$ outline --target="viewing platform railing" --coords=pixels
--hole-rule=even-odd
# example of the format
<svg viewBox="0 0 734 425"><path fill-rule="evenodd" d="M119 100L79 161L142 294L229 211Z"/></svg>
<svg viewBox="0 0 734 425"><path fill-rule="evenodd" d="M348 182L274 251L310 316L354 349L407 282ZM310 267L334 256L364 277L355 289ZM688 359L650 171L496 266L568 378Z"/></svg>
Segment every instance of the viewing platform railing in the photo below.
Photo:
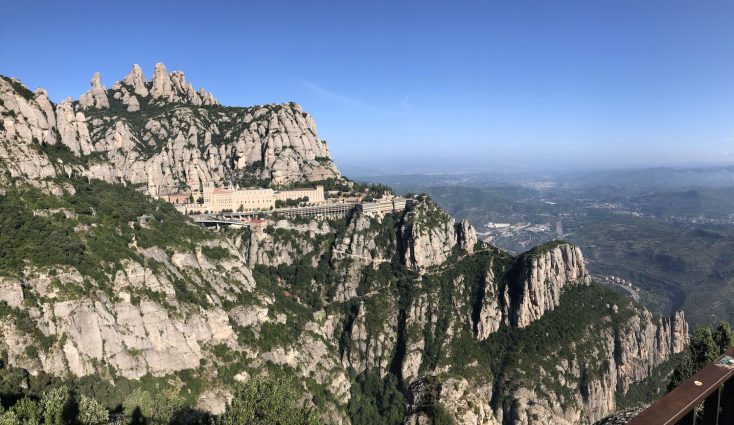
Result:
<svg viewBox="0 0 734 425"><path fill-rule="evenodd" d="M734 348L730 348L723 356L704 368L687 380L681 383L672 391L633 418L627 425L734 425Z"/></svg>

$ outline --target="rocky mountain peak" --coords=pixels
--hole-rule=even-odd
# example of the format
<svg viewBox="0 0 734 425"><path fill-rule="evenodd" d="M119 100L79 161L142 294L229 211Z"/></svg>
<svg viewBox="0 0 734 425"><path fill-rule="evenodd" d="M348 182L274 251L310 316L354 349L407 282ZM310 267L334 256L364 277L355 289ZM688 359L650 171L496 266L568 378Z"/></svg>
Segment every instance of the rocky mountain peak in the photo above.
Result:
<svg viewBox="0 0 734 425"><path fill-rule="evenodd" d="M132 87L134 93L138 95L143 97L148 96L149 92L147 86L147 81L143 73L142 68L138 64L134 64L131 71L125 77L122 81L125 85Z"/></svg>
<svg viewBox="0 0 734 425"><path fill-rule="evenodd" d="M80 97L79 103L82 108L86 108L93 107L99 109L110 107L109 100L107 94L106 88L102 85L100 73L96 71L90 81L91 89Z"/></svg>
<svg viewBox="0 0 734 425"><path fill-rule="evenodd" d="M93 89L104 89L101 82L101 76L99 72L95 72L91 80L90 79L90 83Z"/></svg>
<svg viewBox="0 0 734 425"><path fill-rule="evenodd" d="M8 170L10 176L37 181L58 175L83 175L111 182L123 181L146 184L150 194L173 193L184 185L199 186L204 182L255 181L262 185L300 184L341 177L331 158L327 145L318 136L313 118L294 103L248 107L222 107L215 110L206 107L218 104L214 96L203 89L196 91L181 71L168 72L163 64L158 64L152 80L146 79L140 66L135 65L125 78L106 89L98 72L90 81L91 89L76 102L69 98L53 106L44 91L31 92L16 79L2 76L0 83L0 112L4 117L0 138L15 141L1 150L0 171ZM51 159L40 146L54 145L59 141L78 159L61 161ZM93 153L100 156L93 161L85 157ZM175 102L175 108L160 108ZM12 161L15 157L25 161Z"/></svg>
<svg viewBox="0 0 734 425"><path fill-rule="evenodd" d="M185 74L181 71L169 72L163 63L157 63L155 67L152 79L148 81L145 76L142 69L138 64L134 64L130 72L121 80L114 83L109 91L102 84L99 72L95 73L90 82L91 89L80 97L79 104L82 109L92 108L101 109L110 107L109 95L126 105L128 112L137 112L140 108L141 103L182 103L197 106L203 106L218 105L218 102L213 95L202 88L197 91L191 83L186 80Z"/></svg>
<svg viewBox="0 0 734 425"><path fill-rule="evenodd" d="M154 70L154 74L151 81L152 87L150 92L152 97L155 99L162 98L170 98L173 93L173 85L169 74L164 64L160 63L156 63Z"/></svg>
<svg viewBox="0 0 734 425"><path fill-rule="evenodd" d="M156 101L161 101L192 104L196 106L205 105L217 105L218 103L215 97L202 88L197 91L190 82L187 81L184 72L180 71L173 71L169 73L167 69L163 63L156 63L154 70L154 74L149 85L146 81L141 68L137 64L133 66L132 70L121 83L132 88L134 93L142 97L146 97L150 94L151 98Z"/></svg>
<svg viewBox="0 0 734 425"><path fill-rule="evenodd" d="M457 223L454 218L449 215L430 199L424 199L417 203L406 215L406 219L401 230L402 243L405 248L403 261L406 267L417 272L424 272L430 268L443 264L451 255L454 250L458 248L470 253L474 251L474 246L478 241L475 230L468 221L462 220Z"/></svg>
<svg viewBox="0 0 734 425"><path fill-rule="evenodd" d="M561 292L565 286L580 284L587 286L590 282L590 278L586 270L583 257L580 248L564 241L556 241L541 245L524 254L519 258L518 265L520 271L517 276L517 280L510 289L509 297L511 301L510 322L513 326L523 328L537 320L547 312L559 306Z"/></svg>

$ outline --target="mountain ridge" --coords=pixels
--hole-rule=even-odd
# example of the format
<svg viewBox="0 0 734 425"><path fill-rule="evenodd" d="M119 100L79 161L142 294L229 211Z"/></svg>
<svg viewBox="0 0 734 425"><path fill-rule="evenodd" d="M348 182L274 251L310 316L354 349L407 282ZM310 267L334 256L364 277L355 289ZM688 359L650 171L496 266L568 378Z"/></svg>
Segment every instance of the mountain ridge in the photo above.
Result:
<svg viewBox="0 0 734 425"><path fill-rule="evenodd" d="M26 144L36 141L35 146L58 146L70 150L78 164L74 166L49 162L27 150L14 152L19 146L6 147L2 158L32 158L25 164L6 164L12 175L39 180L59 174L80 174L113 182L125 181L135 184L146 184L148 194L156 195L174 192L183 186L195 187L207 182L222 184L233 182L284 185L340 177L325 143L318 138L315 124L311 116L294 103L243 108L219 106L215 99L206 92L196 92L181 72L168 73L161 63L149 83L136 65L130 74L107 90L101 84L99 73L93 77L90 91L82 95L78 102L67 99L53 106L43 88L32 93L15 80L4 77L0 80L0 98L3 104L4 130L2 136L4 140L18 139Z"/></svg>
<svg viewBox="0 0 734 425"><path fill-rule="evenodd" d="M159 83L155 95L135 67L114 98L96 76L83 104L68 101L53 105L42 90L31 93L12 80L0 78L0 219L0 328L1 373L25 373L19 393L28 394L38 376L80 382L89 379L135 386L149 381L182 395L192 407L217 415L225 410L235 384L262 374L287 373L297 377L305 400L320 409L324 423L360 425L399 416L399 423L428 424L440 417L467 424L583 423L597 421L615 409L617 397L684 347L689 331L682 313L659 319L638 305L591 282L580 249L560 240L515 257L478 240L470 223L453 219L427 196L416 196L407 210L370 214L355 210L345 218L288 220L270 215L263 226L215 232L201 230L168 203L148 196L185 185L239 178L274 186L337 178L353 196L379 196L384 188L357 185L341 177L311 119L296 106L237 108L219 115L223 106L180 103L182 94L193 96L188 84ZM104 404L113 410L127 395L108 390ZM128 111L134 93L141 109ZM390 396L389 412L377 410ZM380 392L369 384L379 382Z"/></svg>

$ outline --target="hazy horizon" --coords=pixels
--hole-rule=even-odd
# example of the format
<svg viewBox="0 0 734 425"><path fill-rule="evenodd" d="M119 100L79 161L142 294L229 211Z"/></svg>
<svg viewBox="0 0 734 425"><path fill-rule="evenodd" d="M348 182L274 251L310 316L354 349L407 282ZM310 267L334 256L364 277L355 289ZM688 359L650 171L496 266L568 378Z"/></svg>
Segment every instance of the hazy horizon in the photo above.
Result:
<svg viewBox="0 0 734 425"><path fill-rule="evenodd" d="M363 177L397 175L441 175L484 174L509 175L516 174L542 175L544 173L592 172L611 172L638 171L656 169L669 169L673 170L688 169L713 169L725 167L734 167L734 161L711 161L647 162L614 163L608 162L595 164L586 161L575 164L570 162L563 164L551 164L519 163L511 164L503 163L501 159L489 160L485 163L476 157L470 158L396 158L386 161L373 161L356 158L334 159L342 173L349 177Z"/></svg>
<svg viewBox="0 0 734 425"><path fill-rule="evenodd" d="M3 62L0 73L16 77L31 88L44 87L54 101L86 92L92 73L99 71L107 88L126 75L133 63L139 63L149 78L156 62L164 62L170 70L183 70L196 88L205 87L225 105L239 106L296 101L312 114L339 167L349 169L451 172L496 167L555 169L638 167L734 163L734 25L734 3L719 1L693 4L685 1L579 1L518 3L480 2L446 3L434 2L306 3L292 2L276 9L269 5L219 1L170 8L159 2L126 2L126 10L137 11L135 23L119 28L109 26L120 8L111 2L49 2L43 8L27 2L3 2L0 11L8 18L0 30L3 39L14 41L0 45Z"/></svg>

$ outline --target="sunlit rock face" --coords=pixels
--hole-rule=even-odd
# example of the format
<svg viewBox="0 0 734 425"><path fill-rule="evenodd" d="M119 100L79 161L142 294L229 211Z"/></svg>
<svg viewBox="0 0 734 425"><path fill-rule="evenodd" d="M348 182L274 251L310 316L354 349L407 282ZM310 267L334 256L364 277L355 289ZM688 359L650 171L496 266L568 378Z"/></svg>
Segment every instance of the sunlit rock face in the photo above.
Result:
<svg viewBox="0 0 734 425"><path fill-rule="evenodd" d="M68 99L53 107L43 89L29 96L20 83L12 84L9 78L0 83L1 110L5 121L2 131L4 157L22 158L24 163L4 165L12 174L38 180L61 173L82 174L112 182L143 183L151 194L174 193L183 187L198 188L206 181L220 185L238 182L242 178L278 186L340 177L339 171L332 161L328 147L317 135L316 126L311 116L294 103L241 108L221 107L212 94L203 89L197 91L181 71L168 72L163 64L156 64L152 79L147 80L140 67L136 64L128 75L107 89L103 84L99 72L92 77L90 90L82 95L78 101ZM32 151L32 144L52 145L60 142L79 158L76 164L50 164Z"/></svg>
<svg viewBox="0 0 734 425"><path fill-rule="evenodd" d="M349 424L349 400L362 395L354 391L354 376L365 373L396 381L407 400L405 424L431 424L439 410L459 424L593 423L616 409L616 397L647 377L652 369L685 348L689 327L680 311L670 318L658 318L636 304L601 305L595 323L584 323L576 339L540 358L507 363L513 368L495 373L485 352L500 336L545 326L562 305L566 291L593 291L580 248L565 242L548 243L516 257L479 241L470 223L455 220L429 199L418 197L405 211L369 216L356 211L343 220L271 220L263 227L223 233L212 232L181 245L166 245L164 236L142 249L146 222L166 210L161 202L149 216L104 223L86 209L89 216L67 228L85 244L87 231L109 230L107 239L128 236L113 268L108 258L94 260L106 272L84 274L81 267L66 265L23 266L19 273L0 276L1 311L23 316L22 322L0 315L0 352L9 366L60 377L76 376L163 377L186 370L205 378L197 406L217 413L225 407L232 385L277 366L298 377L305 401L322 403L326 423ZM29 187L58 199L75 197L74 181L98 179L121 184L136 183L153 195L213 181L220 184L245 178L276 185L340 177L311 117L294 104L223 108L208 91L196 90L183 74L157 65L150 80L137 64L125 78L106 88L97 74L80 101L68 99L54 105L44 90L29 91L14 79L0 78L0 194ZM30 214L74 221L74 210L33 207ZM183 235L194 233L194 225L184 219ZM226 379L228 369L240 368Z"/></svg>

